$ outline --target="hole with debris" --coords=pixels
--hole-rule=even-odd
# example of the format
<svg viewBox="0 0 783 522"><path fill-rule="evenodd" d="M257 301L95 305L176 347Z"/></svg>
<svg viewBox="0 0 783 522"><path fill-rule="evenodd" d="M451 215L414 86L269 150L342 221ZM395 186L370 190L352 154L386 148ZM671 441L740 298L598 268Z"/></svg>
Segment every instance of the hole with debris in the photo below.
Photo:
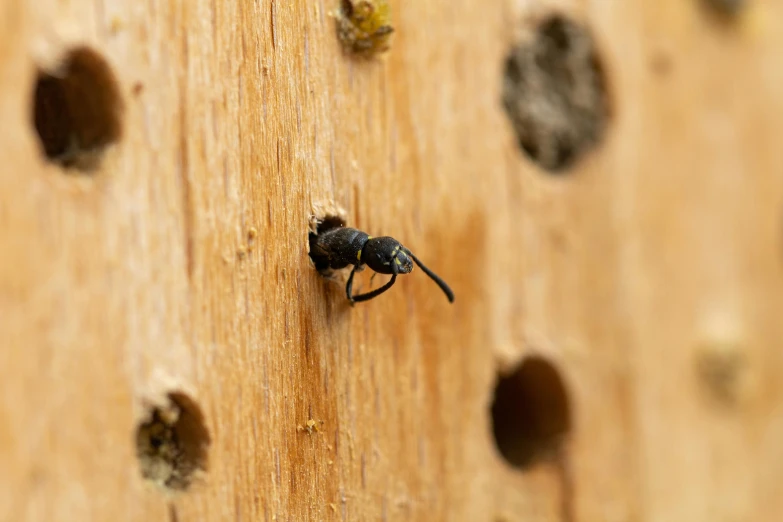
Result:
<svg viewBox="0 0 783 522"><path fill-rule="evenodd" d="M338 37L346 51L365 58L371 58L383 53L389 49L391 36L394 30L391 24L390 6L388 0L341 0L339 9L334 15L336 20Z"/></svg>
<svg viewBox="0 0 783 522"><path fill-rule="evenodd" d="M505 62L502 101L521 148L529 157L547 171L556 172L571 166L579 157L600 142L605 132L610 110L605 77L595 44L587 29L559 14L546 19L509 51Z"/></svg>
<svg viewBox="0 0 783 522"><path fill-rule="evenodd" d="M200 472L207 472L207 455L210 439L201 411L196 403L186 395L180 392L175 392L168 395L168 401L165 405L152 408L144 422L138 426L136 437L137 455L143 477L163 489L174 491L183 491L187 489Z"/></svg>

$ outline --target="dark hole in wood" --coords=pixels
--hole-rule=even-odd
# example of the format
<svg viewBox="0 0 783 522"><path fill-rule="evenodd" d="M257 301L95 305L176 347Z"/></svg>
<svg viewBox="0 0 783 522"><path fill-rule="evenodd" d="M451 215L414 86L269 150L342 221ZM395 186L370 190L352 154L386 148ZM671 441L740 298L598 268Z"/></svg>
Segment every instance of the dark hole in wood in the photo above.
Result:
<svg viewBox="0 0 783 522"><path fill-rule="evenodd" d="M555 366L540 356L532 356L523 360L521 364L509 374L499 376L496 386L492 410L493 431L498 450L507 462L515 467L523 469L536 463L557 456L560 449L571 429L572 424L569 400L565 386Z"/></svg>
<svg viewBox="0 0 783 522"><path fill-rule="evenodd" d="M33 98L33 121L44 153L49 160L63 167L72 168L77 172L91 173L99 166L106 147L118 141L122 134L123 103L118 85L109 65L103 57L87 47L78 47L67 53L61 63L53 70L45 71L39 70Z"/></svg>

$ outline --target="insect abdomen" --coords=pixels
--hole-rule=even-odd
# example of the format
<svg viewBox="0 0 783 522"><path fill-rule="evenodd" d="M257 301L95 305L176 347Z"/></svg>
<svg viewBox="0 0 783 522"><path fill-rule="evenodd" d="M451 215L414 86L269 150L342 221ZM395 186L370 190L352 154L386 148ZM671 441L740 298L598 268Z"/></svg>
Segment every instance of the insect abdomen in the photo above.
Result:
<svg viewBox="0 0 783 522"><path fill-rule="evenodd" d="M327 268L336 269L346 268L349 264L357 265L361 263L361 251L369 238L367 234L356 229L341 227L328 230L320 234L310 236L311 257L315 263L318 270L323 270Z"/></svg>

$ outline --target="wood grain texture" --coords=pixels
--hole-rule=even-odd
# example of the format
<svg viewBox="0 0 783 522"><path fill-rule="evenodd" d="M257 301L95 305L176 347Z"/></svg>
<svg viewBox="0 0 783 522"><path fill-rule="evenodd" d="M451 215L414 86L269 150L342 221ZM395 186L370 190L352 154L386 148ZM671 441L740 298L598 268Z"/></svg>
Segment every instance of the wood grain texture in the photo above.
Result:
<svg viewBox="0 0 783 522"><path fill-rule="evenodd" d="M330 14L337 1L37 1L0 0L0 340L0 521L213 520L551 521L775 521L783 518L783 349L783 156L779 150L783 129L783 1L753 2L730 24L711 15L696 1L625 2L391 1L396 32L388 55L381 61L356 61L342 55ZM607 139L565 176L551 178L520 154L500 102L503 60L525 18L555 7L588 24L601 49L614 103ZM42 158L30 118L36 66L49 67L68 47L85 42L111 62L126 101L123 138L94 177L67 174ZM553 360L570 392L575 425L562 466L541 465L524 473L507 466L493 445L490 410L497 369L510 367L530 352ZM346 208L350 226L399 239L455 289L454 305L417 269L382 297L351 309L340 286L322 280L307 259L308 222L315 205L332 201ZM133 436L147 406L173 390L189 394L202 408L211 440L208 471L191 489L172 498L142 481ZM301 431L309 418L318 422L320 432ZM715 366L730 378L709 380Z"/></svg>

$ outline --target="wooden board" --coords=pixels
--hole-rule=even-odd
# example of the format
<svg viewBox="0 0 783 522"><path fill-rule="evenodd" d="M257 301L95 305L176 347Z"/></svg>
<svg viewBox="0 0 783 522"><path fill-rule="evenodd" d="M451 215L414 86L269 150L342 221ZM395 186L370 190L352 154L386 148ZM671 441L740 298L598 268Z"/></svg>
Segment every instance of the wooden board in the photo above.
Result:
<svg viewBox="0 0 783 522"><path fill-rule="evenodd" d="M0 251L0 521L219 520L549 521L777 521L783 517L783 348L783 157L779 150L783 127L783 1L750 2L733 21L714 16L699 1L531 3L527 2L391 1L395 33L389 54L379 61L356 61L342 54L330 14L338 1L183 2L1 1L0 6ZM608 81L613 111L605 140L564 175L551 176L520 152L501 103L504 58L527 20L555 8L584 23L595 37ZM91 175L68 171L44 159L31 119L37 68L52 70L68 49L84 43L110 64L124 105L122 137ZM350 308L340 285L324 281L309 264L307 236L310 217L324 203L344 206L350 226L399 239L452 286L457 296L452 306L419 269L380 298ZM532 353L547 359L565 382L573 418L570 437L555 459L522 471L507 464L494 444L491 410L496 377ZM137 427L170 392L186 393L203 415L209 467L183 492L171 494L144 481L136 454Z"/></svg>

